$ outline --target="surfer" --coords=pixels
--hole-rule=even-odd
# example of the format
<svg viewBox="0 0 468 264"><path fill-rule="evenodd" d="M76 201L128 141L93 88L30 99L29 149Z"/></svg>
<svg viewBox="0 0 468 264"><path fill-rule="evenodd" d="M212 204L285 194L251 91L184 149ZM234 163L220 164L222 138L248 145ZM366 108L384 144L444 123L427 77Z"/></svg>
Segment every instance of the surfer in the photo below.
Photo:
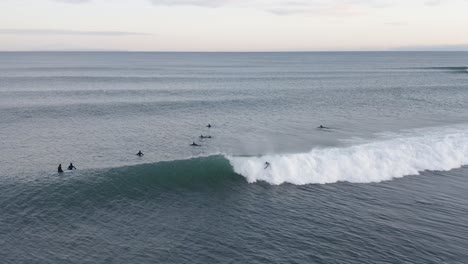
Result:
<svg viewBox="0 0 468 264"><path fill-rule="evenodd" d="M201 146L199 145L194 142L191 144L189 145L192 146Z"/></svg>
<svg viewBox="0 0 468 264"><path fill-rule="evenodd" d="M141 151L140 149L139 151L136 155L140 157L144 155Z"/></svg>
<svg viewBox="0 0 468 264"><path fill-rule="evenodd" d="M63 173L62 167L61 164L59 164L58 169L58 173Z"/></svg>
<svg viewBox="0 0 468 264"><path fill-rule="evenodd" d="M76 169L76 168L71 162L69 166L68 165L68 170L71 170Z"/></svg>
<svg viewBox="0 0 468 264"><path fill-rule="evenodd" d="M267 169L270 165L270 163L269 162L265 162L265 166L264 169Z"/></svg>
<svg viewBox="0 0 468 264"><path fill-rule="evenodd" d="M207 138L212 138L212 136L208 135L209 136L200 135L201 140L202 139Z"/></svg>
<svg viewBox="0 0 468 264"><path fill-rule="evenodd" d="M329 127L326 127L322 125L321 125L317 128L322 129L329 129Z"/></svg>
<svg viewBox="0 0 468 264"><path fill-rule="evenodd" d="M211 124L208 124L207 127L210 128L211 128Z"/></svg>

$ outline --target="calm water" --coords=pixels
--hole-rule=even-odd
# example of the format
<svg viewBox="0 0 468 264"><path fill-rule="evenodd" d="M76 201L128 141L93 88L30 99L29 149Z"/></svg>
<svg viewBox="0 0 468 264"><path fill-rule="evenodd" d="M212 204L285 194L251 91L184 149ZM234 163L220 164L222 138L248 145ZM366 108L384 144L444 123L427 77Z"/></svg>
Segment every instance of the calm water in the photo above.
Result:
<svg viewBox="0 0 468 264"><path fill-rule="evenodd" d="M468 263L468 167L468 108L468 52L268 53L27 53L0 53L0 257L3 263ZM56 174L59 162L65 167L72 161L79 170L72 173ZM200 134L211 135L212 139L199 139ZM134 154L140 149L146 154L140 158ZM189 147L193 140L202 147ZM264 170L265 161L272 165Z"/></svg>

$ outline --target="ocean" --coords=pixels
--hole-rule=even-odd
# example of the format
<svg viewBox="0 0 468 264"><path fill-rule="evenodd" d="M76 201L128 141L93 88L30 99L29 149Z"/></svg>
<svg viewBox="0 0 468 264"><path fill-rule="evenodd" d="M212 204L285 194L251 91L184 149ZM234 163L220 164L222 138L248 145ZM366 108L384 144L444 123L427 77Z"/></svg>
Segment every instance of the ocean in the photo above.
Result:
<svg viewBox="0 0 468 264"><path fill-rule="evenodd" d="M78 52L0 52L0 263L454 263L468 263L468 64L468 52L336 52L224 53ZM72 172L56 173L59 163L65 169L71 161L78 169ZM145 154L141 157L134 155L140 150ZM201 146L189 146L193 141Z"/></svg>

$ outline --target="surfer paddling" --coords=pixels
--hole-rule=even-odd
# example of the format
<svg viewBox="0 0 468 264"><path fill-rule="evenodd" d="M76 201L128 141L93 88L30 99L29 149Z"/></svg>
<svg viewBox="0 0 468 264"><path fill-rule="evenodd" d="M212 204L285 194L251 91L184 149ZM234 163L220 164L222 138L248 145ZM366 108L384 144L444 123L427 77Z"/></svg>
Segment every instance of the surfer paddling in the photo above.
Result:
<svg viewBox="0 0 468 264"><path fill-rule="evenodd" d="M69 166L68 165L68 170L72 170L75 169L76 171L76 168L71 162Z"/></svg>
<svg viewBox="0 0 468 264"><path fill-rule="evenodd" d="M139 151L136 155L140 157L142 157L144 155L141 151L140 149Z"/></svg>

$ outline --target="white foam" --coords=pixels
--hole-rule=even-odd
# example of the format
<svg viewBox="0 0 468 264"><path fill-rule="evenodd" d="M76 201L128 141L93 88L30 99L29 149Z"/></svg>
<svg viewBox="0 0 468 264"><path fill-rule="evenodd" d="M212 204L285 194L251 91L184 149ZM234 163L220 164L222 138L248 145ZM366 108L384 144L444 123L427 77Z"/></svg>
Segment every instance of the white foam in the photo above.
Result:
<svg viewBox="0 0 468 264"><path fill-rule="evenodd" d="M343 181L358 183L380 182L409 175L416 175L425 170L448 170L460 167L468 163L468 128L439 128L423 132L417 131L402 134L393 138L386 138L368 143L339 148L314 149L307 153L275 155L267 155L259 157L227 157L233 167L235 172L244 176L248 182L264 181L276 185L284 183L290 183L299 185L316 183L321 184ZM271 165L265 170L264 165L268 161Z"/></svg>

